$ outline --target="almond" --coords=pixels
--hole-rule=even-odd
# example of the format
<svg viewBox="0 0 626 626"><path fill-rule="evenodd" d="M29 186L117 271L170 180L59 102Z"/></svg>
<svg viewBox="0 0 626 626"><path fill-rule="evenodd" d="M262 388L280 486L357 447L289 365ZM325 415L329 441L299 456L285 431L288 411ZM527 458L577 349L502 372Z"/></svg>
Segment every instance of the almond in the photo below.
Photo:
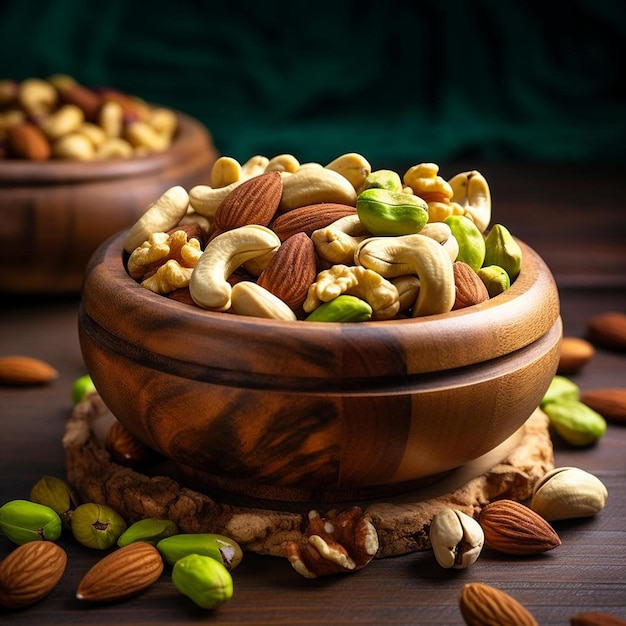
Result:
<svg viewBox="0 0 626 626"><path fill-rule="evenodd" d="M51 155L51 147L46 137L41 129L33 123L28 121L24 121L13 125L6 129L6 137L10 152L17 157L27 159L34 161L45 161L49 159Z"/></svg>
<svg viewBox="0 0 626 626"><path fill-rule="evenodd" d="M61 102L65 104L72 104L78 106L83 112L86 120L96 123L102 102L102 97L92 90L75 82L58 85L57 88Z"/></svg>
<svg viewBox="0 0 626 626"><path fill-rule="evenodd" d="M263 226L267 226L275 215L282 195L282 178L279 172L273 171L253 177L234 188L224 199L218 207L215 213L214 220L215 228L221 232L250 224L255 224Z"/></svg>
<svg viewBox="0 0 626 626"><path fill-rule="evenodd" d="M473 268L467 263L460 261L456 261L453 265L454 278L456 295L455 303L452 308L454 310L463 308L484 302L489 299L489 294L484 283Z"/></svg>
<svg viewBox="0 0 626 626"><path fill-rule="evenodd" d="M560 356L557 373L561 375L568 375L577 373L595 356L595 349L591 343L583 338L573 337L563 337L560 349Z"/></svg>
<svg viewBox="0 0 626 626"><path fill-rule="evenodd" d="M616 615L604 612L587 612L574 615L570 617L570 626L626 626L626 620Z"/></svg>
<svg viewBox="0 0 626 626"><path fill-rule="evenodd" d="M145 590L158 580L163 570L163 560L158 550L152 545L146 542L138 541L116 550L94 564L82 579L78 586L76 596L79 600L94 602L109 602L124 599Z"/></svg>
<svg viewBox="0 0 626 626"><path fill-rule="evenodd" d="M114 461L121 465L132 467L138 467L144 465L153 460L154 456L153 450L132 435L122 423L116 420L111 425L106 435L105 447Z"/></svg>
<svg viewBox="0 0 626 626"><path fill-rule="evenodd" d="M52 591L61 578L65 570L67 562L67 555L65 551L52 541L33 541L21 545L12 551L0 564L0 605L10 609L23 607L36 603Z"/></svg>
<svg viewBox="0 0 626 626"><path fill-rule="evenodd" d="M0 356L0 384L18 386L45 384L50 382L59 376L59 372L46 362L32 357L17 355Z"/></svg>
<svg viewBox="0 0 626 626"><path fill-rule="evenodd" d="M580 396L580 401L601 415L608 421L616 423L626 423L626 388L600 388L582 392Z"/></svg>
<svg viewBox="0 0 626 626"><path fill-rule="evenodd" d="M460 609L465 623L469 626L537 626L538 623L531 613L520 603L511 596L496 588L482 583L467 583L462 589L460 600Z"/></svg>
<svg viewBox="0 0 626 626"><path fill-rule="evenodd" d="M626 351L626 313L611 311L594 316L588 320L587 329L588 336L590 341L597 345L608 349L620 351Z"/></svg>
<svg viewBox="0 0 626 626"><path fill-rule="evenodd" d="M314 282L317 272L317 259L314 244L310 237L301 231L293 235L283 242L258 278L257 283L285 302L292 310L296 311L301 308L307 296L310 285Z"/></svg>
<svg viewBox="0 0 626 626"><path fill-rule="evenodd" d="M486 546L503 553L514 555L529 555L541 553L552 549L560 545L561 541L557 534L549 523L528 507L519 502L507 499L503 499L487 504L480 513L478 520L484 532Z"/></svg>
<svg viewBox="0 0 626 626"><path fill-rule="evenodd" d="M299 232L303 232L310 236L315 230L326 227L335 221L343 217L356 213L356 208L349 205L334 203L321 203L304 206L294 209L277 217L270 226L282 241Z"/></svg>

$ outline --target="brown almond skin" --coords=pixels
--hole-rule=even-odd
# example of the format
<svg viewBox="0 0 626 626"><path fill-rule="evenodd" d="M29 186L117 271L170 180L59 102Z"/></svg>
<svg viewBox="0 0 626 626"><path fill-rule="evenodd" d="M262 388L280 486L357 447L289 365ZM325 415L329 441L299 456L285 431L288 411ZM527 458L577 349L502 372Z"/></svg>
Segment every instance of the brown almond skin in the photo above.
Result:
<svg viewBox="0 0 626 626"><path fill-rule="evenodd" d="M90 602L111 602L121 600L137 594L146 589L158 580L164 568L162 557L157 549L149 543L139 541L115 550L93 565L80 582L76 594L77 599Z"/></svg>
<svg viewBox="0 0 626 626"><path fill-rule="evenodd" d="M587 332L589 340L594 344L611 350L620 351L626 351L626 314L621 312L613 311L599 314L589 319L587 326Z"/></svg>
<svg viewBox="0 0 626 626"><path fill-rule="evenodd" d="M72 104L77 106L82 110L86 120L93 122L97 121L98 116L102 102L102 97L92 90L84 86L77 83L72 83L65 85L59 85L57 88L60 100L64 104Z"/></svg>
<svg viewBox="0 0 626 626"><path fill-rule="evenodd" d="M0 385L11 386L18 386L41 385L48 383L59 377L59 372L49 364L39 359L27 356L17 355L9 355L0 357Z"/></svg>
<svg viewBox="0 0 626 626"><path fill-rule="evenodd" d="M618 424L626 424L626 388L599 388L582 392L580 396L580 401L604 417L607 421Z"/></svg>
<svg viewBox="0 0 626 626"><path fill-rule="evenodd" d="M294 311L300 309L307 296L310 285L314 282L317 272L317 260L314 242L303 232L293 235L283 242L258 278L257 283L275 295L288 305Z"/></svg>
<svg viewBox="0 0 626 626"><path fill-rule="evenodd" d="M514 500L505 499L492 502L485 506L479 515L478 520L484 532L486 546L500 552L513 555L530 555L542 553L558 547L562 542L550 524L530 508Z"/></svg>
<svg viewBox="0 0 626 626"><path fill-rule="evenodd" d="M455 283L456 297L452 310L455 310L478 304L489 299L489 293L484 283L473 268L469 265L461 261L457 261L453 263L453 270Z"/></svg>
<svg viewBox="0 0 626 626"><path fill-rule="evenodd" d="M310 237L315 230L326 227L341 218L356 213L356 208L349 205L334 203L319 203L300 207L287 212L280 215L271 223L270 227L282 241L299 232L304 232Z"/></svg>
<svg viewBox="0 0 626 626"><path fill-rule="evenodd" d="M19 158L27 159L33 161L47 161L51 155L51 147L46 137L41 129L33 123L28 121L24 121L9 127L6 132L7 143L11 154Z"/></svg>
<svg viewBox="0 0 626 626"><path fill-rule="evenodd" d="M482 583L468 583L462 589L460 601L460 609L465 623L469 626L538 626L538 623L532 614L520 603L511 596L496 588Z"/></svg>
<svg viewBox="0 0 626 626"><path fill-rule="evenodd" d="M626 620L612 614L603 612L584 612L570 617L570 622L571 626L626 626Z"/></svg>
<svg viewBox="0 0 626 626"><path fill-rule="evenodd" d="M214 218L215 228L221 232L250 224L255 224L263 226L267 226L275 215L282 195L282 178L280 172L268 172L252 178L240 184L227 195L217 209Z"/></svg>
<svg viewBox="0 0 626 626"><path fill-rule="evenodd" d="M558 365L557 374L566 376L577 373L588 363L592 360L595 354L595 349L593 345L585 339L577 337L563 337L561 342L559 363Z"/></svg>
<svg viewBox="0 0 626 626"><path fill-rule="evenodd" d="M63 575L67 565L67 553L52 541L32 541L24 544L14 549L0 564L0 605L9 609L16 609L31 605L41 600L53 590Z"/></svg>

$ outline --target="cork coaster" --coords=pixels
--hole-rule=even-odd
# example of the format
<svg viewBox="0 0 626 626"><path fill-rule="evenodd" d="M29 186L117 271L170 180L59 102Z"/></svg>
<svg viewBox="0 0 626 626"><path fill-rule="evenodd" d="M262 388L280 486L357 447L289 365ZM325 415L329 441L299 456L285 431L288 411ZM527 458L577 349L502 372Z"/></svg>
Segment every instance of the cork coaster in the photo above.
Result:
<svg viewBox="0 0 626 626"><path fill-rule="evenodd" d="M103 437L99 431L115 419L98 395L94 393L75 406L66 426L63 442L66 454L67 479L84 501L106 504L115 509L130 523L146 517L166 518L175 522L182 532L208 532L226 535L237 541L244 551L284 557L284 544L288 541L301 542L308 511L305 504L296 509L284 503L268 501L263 507L223 497L210 496L185 485L167 461L141 471L115 463L102 445ZM494 499L508 498L523 502L531 497L535 483L555 465L547 415L537 409L520 429L502 444L482 457L417 490L397 496L358 502L334 503L325 509L339 509L359 505L377 530L380 545L376 559L431 549L428 530L432 517L443 508L452 507L473 516ZM325 508L318 503L314 508L323 515Z"/></svg>

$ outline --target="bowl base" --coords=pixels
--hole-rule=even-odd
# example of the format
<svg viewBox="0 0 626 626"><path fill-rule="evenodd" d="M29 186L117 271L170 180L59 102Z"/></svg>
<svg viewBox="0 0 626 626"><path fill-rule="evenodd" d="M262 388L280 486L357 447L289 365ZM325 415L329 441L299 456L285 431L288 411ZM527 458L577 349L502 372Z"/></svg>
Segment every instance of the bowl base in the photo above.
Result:
<svg viewBox="0 0 626 626"><path fill-rule="evenodd" d="M129 524L149 516L171 519L183 533L211 532L230 536L247 552L284 557L285 540L302 541L307 513L314 508L321 513L345 507L336 503L286 503L264 500L264 508L234 504L232 500L244 498L236 493L223 502L212 493L203 493L185 486L168 473L177 471L170 462L137 470L115 463L99 442L93 428L94 421L105 414L114 419L98 394L92 394L76 406L68 422L63 440L66 456L67 479L84 501L106 504L119 512ZM505 498L524 501L531 497L536 482L555 466L547 416L538 408L515 434L489 453L451 472L444 477L412 492L355 503L371 521L378 533L379 549L376 558L401 555L430 549L428 529L434 515L446 505L474 516L490 501Z"/></svg>

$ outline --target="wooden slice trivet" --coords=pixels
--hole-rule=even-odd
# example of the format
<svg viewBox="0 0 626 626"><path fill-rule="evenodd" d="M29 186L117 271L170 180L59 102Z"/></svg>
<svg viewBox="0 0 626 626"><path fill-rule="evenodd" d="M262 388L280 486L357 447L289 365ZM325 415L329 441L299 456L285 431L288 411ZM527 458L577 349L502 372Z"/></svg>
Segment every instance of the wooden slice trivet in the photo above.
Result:
<svg viewBox="0 0 626 626"><path fill-rule="evenodd" d="M94 393L75 406L66 427L63 443L66 453L67 480L76 490L83 501L107 504L116 510L130 523L146 517L166 518L175 522L182 532L209 532L227 535L237 541L244 550L267 555L284 556L283 544L288 540L301 542L306 512L286 510L269 502L267 508L220 502L207 495L186 487L172 477L165 463L163 475L158 475L159 468L151 468L150 475L115 463L99 441L96 423L115 419L98 395ZM416 491L378 501L335 504L326 508L336 509L358 504L377 529L380 547L376 559L430 549L428 529L433 516L444 507L451 507L475 516L486 504L495 499L508 498L523 502L529 499L535 484L545 473L555 466L547 416L538 408L520 429L509 439L486 455L452 472L437 482ZM323 506L311 506L324 515Z"/></svg>

